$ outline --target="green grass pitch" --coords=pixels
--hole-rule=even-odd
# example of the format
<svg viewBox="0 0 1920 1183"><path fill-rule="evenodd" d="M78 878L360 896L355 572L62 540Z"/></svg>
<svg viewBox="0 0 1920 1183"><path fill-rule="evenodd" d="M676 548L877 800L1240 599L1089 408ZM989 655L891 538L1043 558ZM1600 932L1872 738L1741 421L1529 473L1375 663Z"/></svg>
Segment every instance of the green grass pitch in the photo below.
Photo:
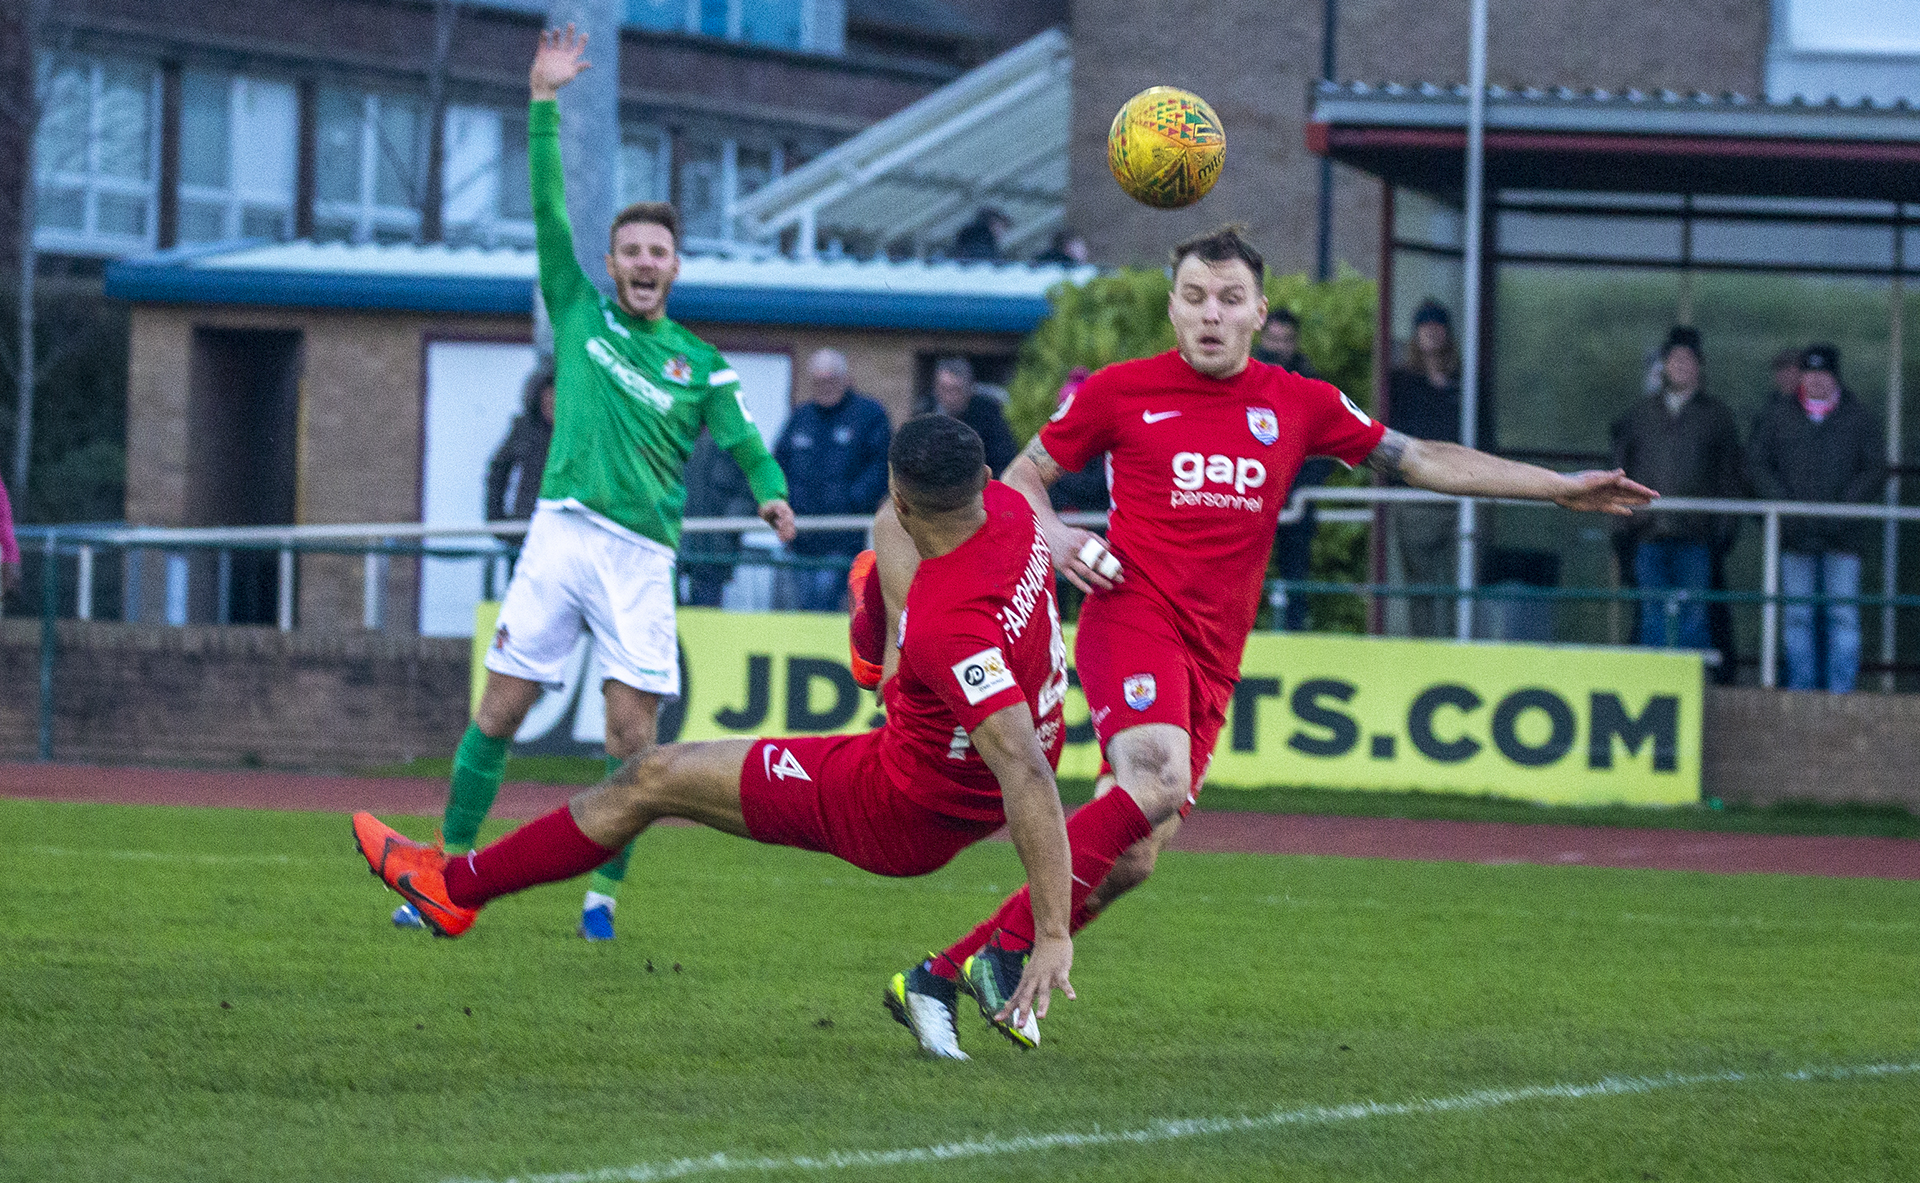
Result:
<svg viewBox="0 0 1920 1183"><path fill-rule="evenodd" d="M1020 875L1010 847L986 843L924 880L882 881L831 860L676 827L647 834L636 854L612 946L589 946L570 935L581 885L557 885L496 903L465 939L440 942L387 925L394 899L358 863L343 816L0 802L0 1179L408 1180L619 1179L1080 1180L1911 1180L1920 1177L1920 883L1222 855L1166 855L1156 877L1077 942L1078 1003L1057 1002L1038 1052L1020 1053L965 1014L965 1065L923 1061L877 1002L885 975L975 922Z"/></svg>

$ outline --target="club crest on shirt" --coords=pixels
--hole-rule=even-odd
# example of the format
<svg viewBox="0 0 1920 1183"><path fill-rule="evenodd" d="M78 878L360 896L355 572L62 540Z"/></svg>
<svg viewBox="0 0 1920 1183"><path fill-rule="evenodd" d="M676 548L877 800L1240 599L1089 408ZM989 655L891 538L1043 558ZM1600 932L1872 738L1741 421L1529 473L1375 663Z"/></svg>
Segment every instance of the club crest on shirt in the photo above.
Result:
<svg viewBox="0 0 1920 1183"><path fill-rule="evenodd" d="M1263 445L1272 445L1278 440L1278 426L1277 415L1271 408L1261 407L1247 407L1247 419L1249 428L1253 436Z"/></svg>
<svg viewBox="0 0 1920 1183"><path fill-rule="evenodd" d="M689 384L692 377L692 369L689 359L682 355L678 355L663 363L662 374L668 380L683 385Z"/></svg>
<svg viewBox="0 0 1920 1183"><path fill-rule="evenodd" d="M500 624L497 628L493 640L492 647L497 650L504 650L509 642L509 634L508 625Z"/></svg>
<svg viewBox="0 0 1920 1183"><path fill-rule="evenodd" d="M1127 704L1136 711L1144 711L1154 703L1157 697L1157 688L1154 675L1146 673L1127 676L1123 681L1123 695Z"/></svg>

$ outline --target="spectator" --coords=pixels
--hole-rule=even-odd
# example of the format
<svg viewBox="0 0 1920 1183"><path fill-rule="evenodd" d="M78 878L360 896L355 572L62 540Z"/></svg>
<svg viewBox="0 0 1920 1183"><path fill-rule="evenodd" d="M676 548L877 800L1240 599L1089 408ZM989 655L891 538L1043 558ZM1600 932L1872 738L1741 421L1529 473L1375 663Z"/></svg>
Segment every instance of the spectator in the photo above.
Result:
<svg viewBox="0 0 1920 1183"><path fill-rule="evenodd" d="M1090 255L1084 237L1063 228L1053 235L1048 250L1035 258L1035 263L1065 266L1082 266L1087 264Z"/></svg>
<svg viewBox="0 0 1920 1183"><path fill-rule="evenodd" d="M22 559L15 532L10 501L4 481L0 481L0 594L17 590L22 583L23 573Z"/></svg>
<svg viewBox="0 0 1920 1183"><path fill-rule="evenodd" d="M1702 391L1701 336L1696 329L1678 325L1669 332L1661 349L1661 389L1639 400L1612 427L1614 465L1665 496L1719 498L1740 497L1746 492L1738 430L1728 406ZM1620 527L1630 543L1634 585L1646 589L1681 589L1698 594L1711 589L1714 559L1730 547L1738 523L1723 515L1653 513L1633 516ZM1696 598L1681 605L1674 642L1680 648L1713 650L1706 605ZM1667 613L1661 601L1642 602L1636 641L1651 648L1667 645Z"/></svg>
<svg viewBox="0 0 1920 1183"><path fill-rule="evenodd" d="M710 433L703 431L685 468L683 480L687 490L685 517L752 517L758 506L737 463L714 443ZM740 546L738 533L683 533L680 551L680 570L687 580L684 602L690 606L719 607L726 584L732 579Z"/></svg>
<svg viewBox="0 0 1920 1183"><path fill-rule="evenodd" d="M782 431L773 453L789 480L791 504L797 515L869 514L875 511L888 490L888 450L892 430L882 405L848 386L848 359L837 350L821 349L811 357L808 369L809 401L797 407ZM811 558L843 560L843 564L796 571L798 608L813 611L837 611L843 602L846 570L866 542L863 531L833 532L803 531L790 546L794 554Z"/></svg>
<svg viewBox="0 0 1920 1183"><path fill-rule="evenodd" d="M998 208L989 206L980 209L974 219L956 233L953 248L953 258L963 260L997 261L1002 258L1002 249L1006 234L1012 227L1012 220Z"/></svg>
<svg viewBox="0 0 1920 1183"><path fill-rule="evenodd" d="M1757 418L1750 443L1749 475L1757 493L1765 499L1862 503L1878 500L1886 474L1884 434L1879 420L1839 381L1837 348L1816 343L1799 357L1800 382L1795 399L1773 401ZM1857 597L1860 592L1862 524L1842 519L1783 517L1781 524L1780 588L1787 596ZM1857 602L1826 605L1823 662L1813 604L1788 603L1783 610L1783 638L1790 689L1816 689L1824 677L1824 688L1837 694L1853 690L1860 660L1860 614Z"/></svg>
<svg viewBox="0 0 1920 1183"><path fill-rule="evenodd" d="M1413 336L1406 364L1394 370L1389 377L1389 402L1386 417L1390 427L1415 438L1459 442L1461 405L1460 359L1446 308L1430 298L1417 308L1413 318ZM1455 583L1457 567L1457 511L1452 505L1402 505L1389 510L1389 578L1394 582L1435 585ZM1419 596L1407 598L1408 636L1450 635L1439 597Z"/></svg>
<svg viewBox="0 0 1920 1183"><path fill-rule="evenodd" d="M552 359L543 357L523 384L523 411L513 419L508 433L491 458L487 475L485 513L488 521L529 520L537 506L549 448L554 431L555 369ZM525 534L503 536L503 540L518 546Z"/></svg>
<svg viewBox="0 0 1920 1183"><path fill-rule="evenodd" d="M1290 310L1277 305L1272 307L1252 357L1308 378L1320 377L1310 361L1298 348L1298 320ZM1281 522L1277 528L1273 554L1276 573L1280 579L1294 582L1310 579L1312 542L1317 531L1317 515L1314 503L1306 502L1302 518L1294 522ZM1311 457L1302 465L1288 493L1289 500L1300 487L1323 484L1334 469L1334 461L1323 457ZM1289 631L1303 631L1307 624L1307 597L1288 593L1279 625Z"/></svg>
<svg viewBox="0 0 1920 1183"><path fill-rule="evenodd" d="M961 357L947 357L936 362L933 389L935 410L968 424L980 436L985 446L986 461L996 478L1012 460L1017 450L999 400L977 391L971 362Z"/></svg>
<svg viewBox="0 0 1920 1183"><path fill-rule="evenodd" d="M1092 459L1080 472L1066 473L1048 488L1050 503L1056 512L1106 512L1110 507L1105 454ZM1056 406L1064 406L1071 400L1090 372L1086 366L1074 366L1057 394Z"/></svg>
<svg viewBox="0 0 1920 1183"><path fill-rule="evenodd" d="M1781 351L1773 358L1771 367L1773 390L1767 402L1778 400L1791 403L1798 399L1801 375L1800 362L1801 351L1789 348Z"/></svg>

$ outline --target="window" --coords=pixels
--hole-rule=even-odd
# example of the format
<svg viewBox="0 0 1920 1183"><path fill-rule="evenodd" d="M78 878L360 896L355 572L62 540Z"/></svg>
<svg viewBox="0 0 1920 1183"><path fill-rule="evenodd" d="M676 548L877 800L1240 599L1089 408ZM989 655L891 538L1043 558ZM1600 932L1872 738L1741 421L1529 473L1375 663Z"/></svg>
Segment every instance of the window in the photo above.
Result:
<svg viewBox="0 0 1920 1183"><path fill-rule="evenodd" d="M36 136L36 245L42 249L87 253L116 253L152 245L157 211L157 145L158 74L151 66L120 60L65 58L51 64L47 105Z"/></svg>
<svg viewBox="0 0 1920 1183"><path fill-rule="evenodd" d="M1920 9L1907 0L1779 0L1785 11L1784 31L1791 48L1802 53L1855 54L1874 56L1920 56Z"/></svg>
<svg viewBox="0 0 1920 1183"><path fill-rule="evenodd" d="M756 146L728 137L715 142L695 139L688 143L677 165L679 184L679 207L684 237L696 248L735 241L737 233L733 210L736 203L781 175L785 163L781 147Z"/></svg>
<svg viewBox="0 0 1920 1183"><path fill-rule="evenodd" d="M622 128L618 189L622 206L643 201L663 201L669 198L668 171L669 144L667 138L655 128L628 126Z"/></svg>
<svg viewBox="0 0 1920 1183"><path fill-rule="evenodd" d="M697 34L710 37L824 53L840 53L844 47L845 0L626 0L627 25L653 30Z"/></svg>
<svg viewBox="0 0 1920 1183"><path fill-rule="evenodd" d="M399 241L410 239L417 227L421 165L425 150L422 104L414 98L326 88L319 92L317 104L317 133L315 237L322 240Z"/></svg>
<svg viewBox="0 0 1920 1183"><path fill-rule="evenodd" d="M506 112L474 107L449 107L446 113L443 217L448 242L455 244L530 243L533 238L532 209L527 154L527 128L524 110Z"/></svg>
<svg viewBox="0 0 1920 1183"><path fill-rule="evenodd" d="M283 240L291 236L296 183L298 127L297 93L286 83L190 71L182 76L179 239L187 243L253 238Z"/></svg>

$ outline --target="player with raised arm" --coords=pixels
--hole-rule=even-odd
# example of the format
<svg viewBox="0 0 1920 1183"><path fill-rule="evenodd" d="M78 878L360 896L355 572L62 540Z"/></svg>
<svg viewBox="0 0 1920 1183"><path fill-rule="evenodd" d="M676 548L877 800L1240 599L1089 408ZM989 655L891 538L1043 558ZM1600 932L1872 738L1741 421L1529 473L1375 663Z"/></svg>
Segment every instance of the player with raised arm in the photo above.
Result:
<svg viewBox="0 0 1920 1183"><path fill-rule="evenodd" d="M1453 494L1551 501L1575 510L1628 514L1657 495L1617 471L1562 474L1448 443L1412 439L1375 422L1335 387L1250 359L1252 341L1266 318L1263 259L1233 226L1175 247L1169 310L1178 348L1158 356L1111 365L1093 374L1068 398L1003 475L1034 507L1058 573L1087 593L1076 636L1077 667L1112 780L1067 822L1075 869L1070 927L1076 932L1113 900L1148 877L1158 854L1197 799L1255 618L1277 515L1303 459L1327 455L1349 466L1364 462L1413 486ZM1031 1046L1038 1032L1031 1019L1005 1004L1033 932L1028 892L1022 888L973 932L920 967L919 976L958 980L993 1024L1017 1043ZM1048 504L1047 486L1107 452L1113 504L1107 539L1065 525Z"/></svg>
<svg viewBox="0 0 1920 1183"><path fill-rule="evenodd" d="M677 215L671 204L643 202L623 209L613 220L606 262L616 298L602 297L577 262L563 194L557 92L590 65L582 56L587 39L569 28L543 33L530 71L529 152L541 293L553 325L556 372L555 428L536 508L485 662L488 674L480 702L456 752L442 835L449 851L469 850L501 784L511 739L546 686L557 684L582 628L594 634L605 676L606 744L610 768L653 747L659 703L680 693L675 616L675 558L686 494L681 475L704 426L744 471L762 516L786 542L795 535L785 479L745 409L737 377L716 350L666 316L668 296L679 269ZM628 853L617 844L590 884L578 932L589 939L612 939L615 898ZM395 924L423 924L417 910L407 904L393 914Z"/></svg>
<svg viewBox="0 0 1920 1183"><path fill-rule="evenodd" d="M1051 557L1032 510L1020 494L989 478L980 437L958 420L928 415L904 424L890 447L892 501L875 520L881 575L905 594L885 692L886 724L866 734L672 744L653 749L570 803L476 852L450 858L438 848L406 839L367 813L354 815L355 840L371 868L444 936L466 931L482 904L501 895L587 872L659 818L679 817L760 842L826 852L880 875L928 874L1005 823L1027 873L1037 922L1023 980L1009 987L1009 1006L1043 1016L1055 987L1072 999L1068 842L1054 775L1064 733L1062 709L1068 682L1065 648L1052 586ZM959 1059L953 986L942 1000L890 991L889 1006L931 1055Z"/></svg>

